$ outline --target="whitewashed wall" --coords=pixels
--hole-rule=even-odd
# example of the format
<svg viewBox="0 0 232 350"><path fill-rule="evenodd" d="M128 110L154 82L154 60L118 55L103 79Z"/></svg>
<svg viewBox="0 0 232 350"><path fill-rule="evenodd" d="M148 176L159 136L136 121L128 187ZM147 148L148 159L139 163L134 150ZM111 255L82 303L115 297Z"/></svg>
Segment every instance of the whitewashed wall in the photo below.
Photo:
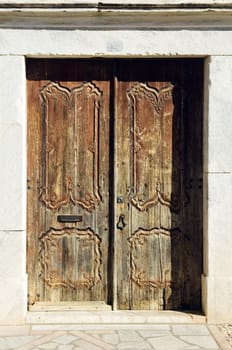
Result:
<svg viewBox="0 0 232 350"><path fill-rule="evenodd" d="M0 323L24 323L27 310L26 248L26 120L25 57L91 57L95 56L106 57L190 57L197 56L205 58L204 134L204 273L202 277L203 309L209 322L226 322L232 320L232 252L232 155L232 44L232 33L228 30L194 30L190 29L181 30L107 30L62 30L0 29L0 75L1 79L0 96L0 140L1 170L0 193L1 202L0 213Z"/></svg>
<svg viewBox="0 0 232 350"><path fill-rule="evenodd" d="M0 96L0 160L1 164L0 177L0 196L1 200L0 213L0 318L0 323L18 323L23 322L26 313L27 293L27 281L25 268L26 264L26 173L25 165L26 159L26 108L25 61L23 56L5 55L7 56L0 56L0 75L1 79Z"/></svg>
<svg viewBox="0 0 232 350"><path fill-rule="evenodd" d="M204 131L205 145L204 180L205 187L204 204L204 235L205 277L203 277L204 305L205 312L210 322L231 322L232 316L232 256L231 252L232 244L232 137L232 56L211 56L206 62L205 93L206 97L205 102L205 133Z"/></svg>

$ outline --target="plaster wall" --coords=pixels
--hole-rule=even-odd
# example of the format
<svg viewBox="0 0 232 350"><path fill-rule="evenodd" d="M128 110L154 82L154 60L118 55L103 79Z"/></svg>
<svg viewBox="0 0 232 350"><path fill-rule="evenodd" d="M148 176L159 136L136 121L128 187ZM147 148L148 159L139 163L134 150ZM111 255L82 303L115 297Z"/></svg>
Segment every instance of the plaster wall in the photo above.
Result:
<svg viewBox="0 0 232 350"><path fill-rule="evenodd" d="M13 29L0 29L0 73L1 79L0 110L0 142L1 171L0 194L2 204L0 210L0 245L1 249L0 262L0 323L24 323L27 310L26 245L26 119L26 92L25 57L96 57L188 57L199 56L205 58L204 134L204 272L202 277L203 309L210 323L232 321L232 276L231 272L232 260L231 248L232 244L232 211L231 207L232 191L232 127L231 119L232 107L231 93L232 89L232 61L231 30L225 30L142 30L53 30Z"/></svg>
<svg viewBox="0 0 232 350"><path fill-rule="evenodd" d="M0 247L1 251L0 258L0 307L1 311L0 322L4 324L7 323L22 323L26 314L27 295L26 258L26 168L26 102L25 79L25 61L23 56L0 56L0 75L2 80L0 98L0 152L1 170L0 193L1 202L0 211Z"/></svg>
<svg viewBox="0 0 232 350"><path fill-rule="evenodd" d="M204 203L204 251L205 261L203 281L204 299L205 311L209 321L218 322L229 322L231 319L232 299L231 301L232 281L231 267L232 265L232 256L230 252L232 240L231 236L232 218L232 208L230 203L232 196L232 159L231 155L232 137L232 125L231 121L232 105L232 101L230 97L230 93L232 86L232 56L212 56L206 60L205 95L205 130L204 134L205 142L204 181L205 186Z"/></svg>

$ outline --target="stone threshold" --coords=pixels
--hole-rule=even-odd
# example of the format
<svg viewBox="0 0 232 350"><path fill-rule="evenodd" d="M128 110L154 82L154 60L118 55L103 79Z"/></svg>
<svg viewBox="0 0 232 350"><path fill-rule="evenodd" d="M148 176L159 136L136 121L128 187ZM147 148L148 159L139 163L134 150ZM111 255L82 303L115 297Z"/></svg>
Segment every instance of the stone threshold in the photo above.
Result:
<svg viewBox="0 0 232 350"><path fill-rule="evenodd" d="M26 316L26 324L62 324L89 325L109 325L141 325L164 324L195 324L206 323L206 317L200 314L188 312L168 311L131 311L125 310L127 311L45 311L33 312L29 311Z"/></svg>
<svg viewBox="0 0 232 350"><path fill-rule="evenodd" d="M29 311L34 311L38 312L47 311L45 312L52 311L111 311L112 309L111 305L109 305L102 301L98 301L78 302L68 302L62 301L57 304L58 303L48 302L36 302L32 305L29 305Z"/></svg>

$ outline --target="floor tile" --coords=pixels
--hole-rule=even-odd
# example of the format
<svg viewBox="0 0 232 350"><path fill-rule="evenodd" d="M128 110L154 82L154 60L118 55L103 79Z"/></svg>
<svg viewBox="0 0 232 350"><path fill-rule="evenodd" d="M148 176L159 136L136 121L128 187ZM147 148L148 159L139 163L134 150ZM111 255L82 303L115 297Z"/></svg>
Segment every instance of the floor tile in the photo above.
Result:
<svg viewBox="0 0 232 350"><path fill-rule="evenodd" d="M64 345L59 345L57 349L58 350L73 350L74 346L75 345L66 344Z"/></svg>
<svg viewBox="0 0 232 350"><path fill-rule="evenodd" d="M65 334L67 335L63 335L55 339L55 340L57 343L65 345L70 343L78 339L78 337L76 337L70 334Z"/></svg>
<svg viewBox="0 0 232 350"><path fill-rule="evenodd" d="M122 342L118 344L117 349L120 350L126 350L130 349L137 350L145 350L152 349L152 348L149 343L142 341L144 342L135 342L129 341L127 342Z"/></svg>
<svg viewBox="0 0 232 350"><path fill-rule="evenodd" d="M90 343L86 341L82 340L77 340L79 341L75 342L75 345L83 350L102 350L102 348L92 343Z"/></svg>
<svg viewBox="0 0 232 350"><path fill-rule="evenodd" d="M95 338L91 336L84 332L79 331L74 333L78 335L78 337L85 341L95 345L101 348L101 349L108 350L112 350L115 348L112 345L108 344L101 340ZM74 343L78 345L76 342Z"/></svg>
<svg viewBox="0 0 232 350"><path fill-rule="evenodd" d="M15 337L4 337L0 338L0 350L13 349L18 348L16 347L24 346L29 343L33 340L37 338L39 336L21 336Z"/></svg>
<svg viewBox="0 0 232 350"><path fill-rule="evenodd" d="M121 330L118 332L119 334L120 341L124 342L125 341L137 342L142 340L141 336L135 331L125 330Z"/></svg>
<svg viewBox="0 0 232 350"><path fill-rule="evenodd" d="M157 324L153 325L137 324L127 324L124 329L119 325L103 325L94 329L94 325L91 325L83 330L78 329L78 325L65 325L57 324L53 330L53 325L45 325L37 327L34 325L27 328L18 328L20 334L16 337L14 327L9 328L12 336L0 336L0 350L95 350L219 350L214 334L209 326L201 324L178 324ZM21 335L27 329L28 333L33 335ZM221 349L226 350L222 346Z"/></svg>
<svg viewBox="0 0 232 350"><path fill-rule="evenodd" d="M153 329L155 330L142 330L137 332L144 338L148 338L159 337L165 335L171 335L170 331L168 330L159 330Z"/></svg>
<svg viewBox="0 0 232 350"><path fill-rule="evenodd" d="M208 335L210 334L209 331L205 325L173 325L172 328L173 334L176 335Z"/></svg>
<svg viewBox="0 0 232 350"><path fill-rule="evenodd" d="M44 350L51 350L56 349L57 345L57 344L53 342L48 342L50 343L45 343L38 346L39 349Z"/></svg>
<svg viewBox="0 0 232 350"><path fill-rule="evenodd" d="M181 339L191 344L197 345L204 349L208 349L212 350L213 349L217 349L219 348L216 342L212 337L213 336L204 336L198 335L200 336L180 336L180 340Z"/></svg>
<svg viewBox="0 0 232 350"><path fill-rule="evenodd" d="M118 344L119 342L119 335L114 333L112 334L102 334L102 337L101 337L103 341L109 344L114 345Z"/></svg>
<svg viewBox="0 0 232 350"><path fill-rule="evenodd" d="M167 336L158 337L154 338L148 338L148 340L155 350L189 350L189 344L186 343L186 342L171 335L167 335Z"/></svg>

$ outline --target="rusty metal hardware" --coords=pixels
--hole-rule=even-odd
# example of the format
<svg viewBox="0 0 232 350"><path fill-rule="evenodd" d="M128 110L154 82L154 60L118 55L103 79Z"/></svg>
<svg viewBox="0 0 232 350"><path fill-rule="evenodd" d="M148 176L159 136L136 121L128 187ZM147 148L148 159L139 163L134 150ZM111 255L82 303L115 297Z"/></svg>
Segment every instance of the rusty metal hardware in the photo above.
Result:
<svg viewBox="0 0 232 350"><path fill-rule="evenodd" d="M119 204L124 202L124 200L123 196L117 196L117 203Z"/></svg>
<svg viewBox="0 0 232 350"><path fill-rule="evenodd" d="M122 231L125 227L126 225L126 224L124 220L125 219L125 215L123 214L122 213L119 217L119 219L116 226L117 226L118 229Z"/></svg>
<svg viewBox="0 0 232 350"><path fill-rule="evenodd" d="M74 215L58 215L57 218L58 222L81 222L83 217L82 216Z"/></svg>

